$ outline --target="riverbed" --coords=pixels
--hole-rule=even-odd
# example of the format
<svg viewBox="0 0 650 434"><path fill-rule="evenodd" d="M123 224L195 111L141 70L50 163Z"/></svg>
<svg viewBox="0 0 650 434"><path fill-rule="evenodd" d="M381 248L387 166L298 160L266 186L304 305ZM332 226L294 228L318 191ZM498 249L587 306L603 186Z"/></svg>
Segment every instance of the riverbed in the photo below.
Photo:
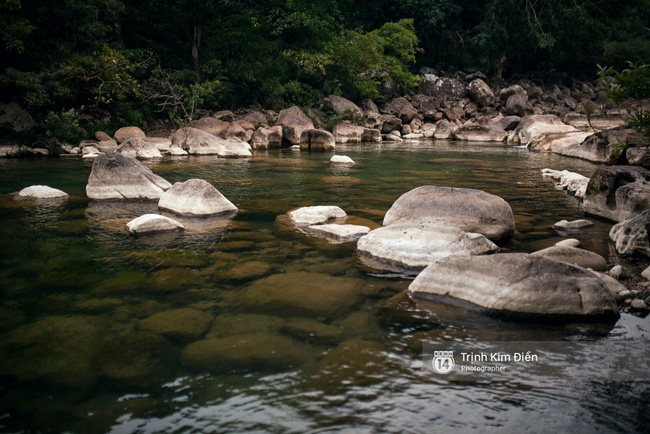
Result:
<svg viewBox="0 0 650 434"><path fill-rule="evenodd" d="M335 244L288 229L276 218L299 206L338 205L348 213L350 222L376 227L397 197L424 184L481 189L504 198L513 207L516 235L500 247L503 252L533 252L570 236L581 241L582 247L604 256L612 266L620 262L607 237L612 223L589 217L595 226L567 235L550 228L556 221L584 218L581 202L542 178L541 168L566 169L590 176L598 165L549 153L509 147L442 141L425 141L396 144L337 145L337 154L348 155L358 163L350 168L330 166L331 153L307 153L289 149L255 153L251 159L220 159L208 156L160 159L142 162L171 183L194 178L206 179L241 210L233 218L179 219L188 229L185 233L140 237L128 236L124 224L137 216L158 210L154 202L97 202L86 199L85 188L92 162L76 159L0 160L0 430L4 432L337 432L428 432L450 430L461 432L549 432L644 432L650 421L645 397L650 389L645 364L630 370L622 365L620 379L595 361L624 348L628 362L647 358L650 320L624 313L616 324L547 324L506 321L460 307L410 299L404 292L411 280L369 269L357 259L354 243ZM453 348L457 364L462 351L495 352L501 341L545 357L544 365L505 363L506 372L457 378L437 374L430 367L433 350ZM66 191L72 198L59 204L16 201L8 194L39 183ZM570 353L586 355L588 369L580 370L565 348L544 351L542 342L591 342ZM633 269L643 269L644 263L625 263ZM269 300L267 293L281 294Z"/></svg>

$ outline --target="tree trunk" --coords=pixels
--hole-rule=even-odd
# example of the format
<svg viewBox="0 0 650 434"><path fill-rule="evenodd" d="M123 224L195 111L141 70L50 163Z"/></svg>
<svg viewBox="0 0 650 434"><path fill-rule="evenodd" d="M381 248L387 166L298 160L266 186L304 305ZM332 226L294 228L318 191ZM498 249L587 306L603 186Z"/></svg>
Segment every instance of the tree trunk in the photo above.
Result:
<svg viewBox="0 0 650 434"><path fill-rule="evenodd" d="M201 37L201 28L198 24L194 26L192 46L192 53L193 65L196 76L196 82L199 83L200 81L200 69L199 56L199 52Z"/></svg>

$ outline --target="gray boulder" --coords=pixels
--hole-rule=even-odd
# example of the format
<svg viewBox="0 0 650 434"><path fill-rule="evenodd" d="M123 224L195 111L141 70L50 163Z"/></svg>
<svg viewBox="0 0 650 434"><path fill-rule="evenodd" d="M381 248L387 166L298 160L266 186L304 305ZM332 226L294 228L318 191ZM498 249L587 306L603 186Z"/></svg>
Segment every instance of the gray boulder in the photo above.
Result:
<svg viewBox="0 0 650 434"><path fill-rule="evenodd" d="M387 114L393 115L399 118L404 124L409 122L417 116L418 112L415 108L405 97L399 97L395 98L383 106L382 105L381 112Z"/></svg>
<svg viewBox="0 0 650 434"><path fill-rule="evenodd" d="M453 137L453 134L458 127L456 124L452 123L445 119L440 119L435 125L434 137L437 139L448 139Z"/></svg>
<svg viewBox="0 0 650 434"><path fill-rule="evenodd" d="M502 142L507 138L508 134L500 125L488 119L482 118L476 123L470 123L469 125L465 125L453 131L453 137L458 140L469 141L492 142Z"/></svg>
<svg viewBox="0 0 650 434"><path fill-rule="evenodd" d="M520 253L480 256L451 257L435 262L422 271L409 287L409 291L417 296L451 297L471 303L482 308L514 316L527 318L588 319L601 319L614 320L619 317L618 306L604 279L586 269L540 256Z"/></svg>
<svg viewBox="0 0 650 434"><path fill-rule="evenodd" d="M618 253L624 255L643 255L650 258L650 242L648 232L648 228L650 225L650 209L633 218L614 225L610 231L609 236L614 243Z"/></svg>
<svg viewBox="0 0 650 434"><path fill-rule="evenodd" d="M640 213L650 208L650 171L642 167L630 166L609 166L596 170L589 181L583 203L585 212L619 222L634 218Z"/></svg>
<svg viewBox="0 0 650 434"><path fill-rule="evenodd" d="M231 123L212 117L205 117L198 120L194 126L194 128L201 130L205 132L213 135L217 137L225 138L226 133Z"/></svg>
<svg viewBox="0 0 650 434"><path fill-rule="evenodd" d="M416 188L404 194L396 200L386 214L383 222L384 226L389 226L398 222L425 219L442 223L469 232L481 234L492 240L499 240L509 238L514 234L515 225L512 210L509 204L500 197L475 189L456 188L427 185Z"/></svg>
<svg viewBox="0 0 650 434"><path fill-rule="evenodd" d="M485 107L492 105L495 99L495 96L492 90L486 82L479 78L478 78L470 82L468 86L468 91L470 95L478 105Z"/></svg>
<svg viewBox="0 0 650 434"><path fill-rule="evenodd" d="M557 187L568 191L577 197L582 198L585 196L589 178L583 175L565 170L561 171L546 168L542 170L542 176L545 178L552 178L555 182Z"/></svg>
<svg viewBox="0 0 650 434"><path fill-rule="evenodd" d="M162 195L158 204L159 208L174 213L184 215L199 216L214 215L226 213L233 213L239 209L227 199L213 186L205 180L197 179L191 179L184 182L177 182Z"/></svg>
<svg viewBox="0 0 650 434"><path fill-rule="evenodd" d="M151 170L140 163L137 159L116 153L100 154L94 161L86 188L87 195L90 199L103 200L143 199L150 200L158 200L164 192L170 188L171 184L161 177L154 174Z"/></svg>
<svg viewBox="0 0 650 434"><path fill-rule="evenodd" d="M327 223L333 220L343 220L347 218L347 215L344 210L337 206L311 206L307 207L302 207L289 212L288 215L290 222L294 225L300 227Z"/></svg>
<svg viewBox="0 0 650 434"><path fill-rule="evenodd" d="M361 109L355 104L351 101L347 99L340 96L334 95L330 95L322 99L321 102L322 108L326 111L332 112L336 114L349 114L351 119L359 120L363 117L363 113Z"/></svg>
<svg viewBox="0 0 650 434"><path fill-rule="evenodd" d="M181 231L185 229L183 225L175 220L158 214L146 214L128 222L126 226L129 233L136 235L156 233Z"/></svg>
<svg viewBox="0 0 650 434"><path fill-rule="evenodd" d="M506 115L511 115L524 116L533 114L533 108L531 104L528 100L528 96L524 90L520 88L521 90L517 89L514 93L507 98L505 105L505 111Z"/></svg>
<svg viewBox="0 0 650 434"><path fill-rule="evenodd" d="M300 140L300 149L307 151L318 151L335 150L335 137L328 131L321 129L310 129L302 132Z"/></svg>
<svg viewBox="0 0 650 434"><path fill-rule="evenodd" d="M128 127L123 127L117 130L114 134L114 138L117 143L121 144L126 141L133 138L141 138L141 139L146 137L145 133L139 128L134 126L130 126Z"/></svg>
<svg viewBox="0 0 650 434"><path fill-rule="evenodd" d="M546 135L559 133L563 134L577 132L577 129L563 123L560 118L554 115L531 115L523 117L514 132L514 138L516 142L527 143Z"/></svg>
<svg viewBox="0 0 650 434"><path fill-rule="evenodd" d="M420 79L418 93L434 97L439 101L446 101L462 99L467 96L467 90L466 86L456 79L450 78L441 78L431 74L426 74Z"/></svg>
<svg viewBox="0 0 650 434"><path fill-rule="evenodd" d="M343 121L336 124L333 129L333 135L335 142L340 143L361 143L365 128L355 124L349 121Z"/></svg>
<svg viewBox="0 0 650 434"><path fill-rule="evenodd" d="M533 253L531 254L534 255L543 256L547 258L572 264L585 268L589 268L598 271L606 270L607 264L605 258L593 252L575 247L565 247L556 245Z"/></svg>
<svg viewBox="0 0 650 434"><path fill-rule="evenodd" d="M31 115L27 111L23 109L15 102L6 103L0 104L0 125L5 124L9 124L14 131L21 131L29 129L35 126L36 123Z"/></svg>
<svg viewBox="0 0 650 434"><path fill-rule="evenodd" d="M498 250L497 246L482 235L474 233L467 233L461 230L436 221L432 222L424 220L408 220L399 222L381 228L375 229L359 239L357 245L357 251L362 259L367 258L373 262L364 261L373 268L391 270L419 271L423 269L435 260L454 255L476 255L494 252Z"/></svg>
<svg viewBox="0 0 650 434"><path fill-rule="evenodd" d="M354 241L367 234L371 230L366 226L347 224L318 224L309 226L303 228L304 231L339 243Z"/></svg>
<svg viewBox="0 0 650 434"><path fill-rule="evenodd" d="M192 155L216 155L223 150L223 141L211 134L195 128L188 127L177 130L172 137L172 147L178 147L186 151Z"/></svg>
<svg viewBox="0 0 650 434"><path fill-rule="evenodd" d="M140 138L132 138L123 142L116 150L116 152L129 157L144 159L157 158L161 158L162 156L156 145L150 142L147 142Z"/></svg>
<svg viewBox="0 0 650 434"><path fill-rule="evenodd" d="M296 106L280 111L277 122L277 125L282 126L283 136L283 140L287 141L289 144L294 145L299 144L301 135L304 131L314 129L314 125L311 119L310 119Z"/></svg>
<svg viewBox="0 0 650 434"><path fill-rule="evenodd" d="M282 126L275 126L268 129L263 127L258 128L253 134L251 138L251 145L253 149L267 149L280 148L282 145Z"/></svg>
<svg viewBox="0 0 650 434"><path fill-rule="evenodd" d="M381 134L388 134L392 132L401 128L402 124L402 120L396 116L384 114L380 116L381 128Z"/></svg>

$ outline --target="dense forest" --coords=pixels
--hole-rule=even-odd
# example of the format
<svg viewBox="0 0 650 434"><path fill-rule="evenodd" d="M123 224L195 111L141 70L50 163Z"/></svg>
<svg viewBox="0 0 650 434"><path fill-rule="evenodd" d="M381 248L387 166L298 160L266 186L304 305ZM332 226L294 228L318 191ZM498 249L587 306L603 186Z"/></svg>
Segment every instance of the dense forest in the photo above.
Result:
<svg viewBox="0 0 650 434"><path fill-rule="evenodd" d="M621 68L629 61L639 64L650 63L650 0L362 0L167 0L1 0L0 5L0 102L15 102L36 118L40 134L73 136L80 121L109 129L162 117L188 121L204 110L234 109L252 105L278 109L296 104L307 107L327 94L338 94L357 101L363 98L380 99L394 93L409 93L417 84L417 72L425 67L442 74L458 71L481 71L493 80L540 75L553 71L584 79L595 79L599 65Z"/></svg>

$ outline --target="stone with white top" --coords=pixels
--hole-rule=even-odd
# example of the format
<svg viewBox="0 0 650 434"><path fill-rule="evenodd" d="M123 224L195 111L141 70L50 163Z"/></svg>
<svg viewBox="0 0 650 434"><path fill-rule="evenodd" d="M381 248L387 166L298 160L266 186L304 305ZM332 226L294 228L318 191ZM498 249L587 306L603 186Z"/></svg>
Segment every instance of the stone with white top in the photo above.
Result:
<svg viewBox="0 0 650 434"><path fill-rule="evenodd" d="M131 234L136 235L169 232L182 231L185 229L183 225L177 221L168 217L157 214L146 214L132 220L127 223L127 229Z"/></svg>

